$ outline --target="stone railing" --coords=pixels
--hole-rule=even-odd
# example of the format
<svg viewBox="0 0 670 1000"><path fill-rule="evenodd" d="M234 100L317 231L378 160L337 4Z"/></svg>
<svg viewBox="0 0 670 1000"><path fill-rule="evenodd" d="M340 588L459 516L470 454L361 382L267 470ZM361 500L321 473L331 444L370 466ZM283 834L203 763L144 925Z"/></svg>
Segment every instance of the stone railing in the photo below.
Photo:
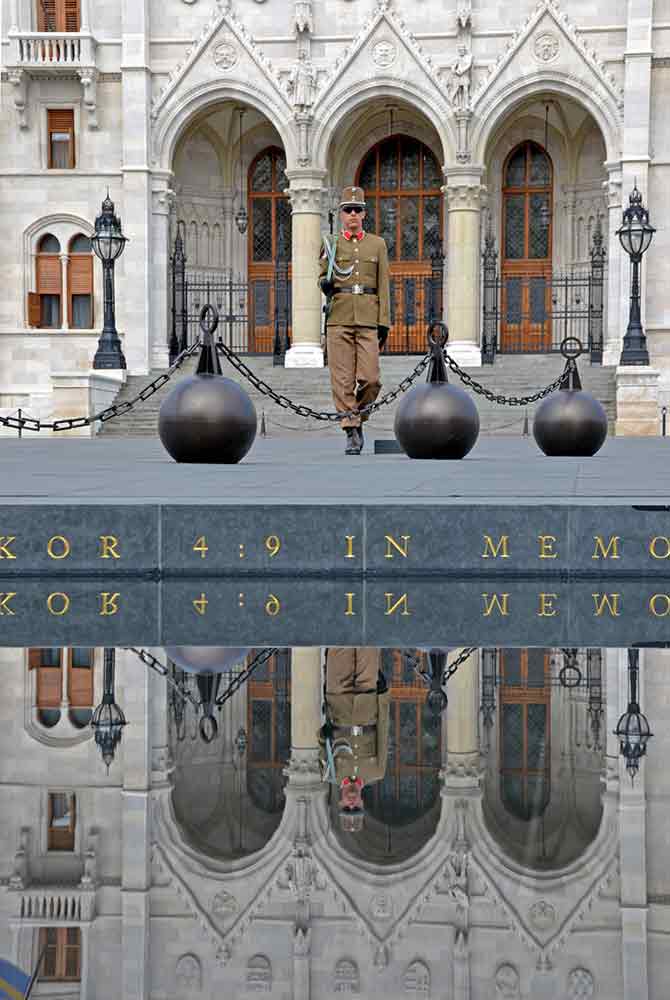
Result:
<svg viewBox="0 0 670 1000"><path fill-rule="evenodd" d="M73 887L46 887L21 893L19 898L18 919L33 921L46 921L87 922L93 920L95 907L95 892L91 890L83 890L73 885Z"/></svg>
<svg viewBox="0 0 670 1000"><path fill-rule="evenodd" d="M30 70L41 69L57 70L60 66L66 69L95 66L95 41L90 34L75 33L35 32L28 33L22 32L10 34L10 53L7 60L7 65Z"/></svg>

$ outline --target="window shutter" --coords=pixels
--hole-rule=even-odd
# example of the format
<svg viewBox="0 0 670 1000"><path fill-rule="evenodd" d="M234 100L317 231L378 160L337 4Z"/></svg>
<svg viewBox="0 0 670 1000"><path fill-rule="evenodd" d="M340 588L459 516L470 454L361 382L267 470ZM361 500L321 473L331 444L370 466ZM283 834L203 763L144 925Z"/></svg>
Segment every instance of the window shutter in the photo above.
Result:
<svg viewBox="0 0 670 1000"><path fill-rule="evenodd" d="M62 291L62 285L60 257L57 255L37 254L37 293L41 295L46 294L60 295Z"/></svg>
<svg viewBox="0 0 670 1000"><path fill-rule="evenodd" d="M59 132L71 131L73 129L74 115L73 109L49 109L47 113L48 117L48 127L50 132L56 131Z"/></svg>
<svg viewBox="0 0 670 1000"><path fill-rule="evenodd" d="M93 258L91 254L74 254L69 257L68 272L68 309L69 325L73 326L73 295L90 295L92 302L93 284ZM91 315L90 323L94 322Z"/></svg>
<svg viewBox="0 0 670 1000"><path fill-rule="evenodd" d="M39 327L41 319L40 297L37 292L28 292L28 325L31 327Z"/></svg>
<svg viewBox="0 0 670 1000"><path fill-rule="evenodd" d="M62 685L62 676L60 667L40 667L37 676L37 708L59 708L61 703Z"/></svg>
<svg viewBox="0 0 670 1000"><path fill-rule="evenodd" d="M41 648L30 648L28 652L28 665L29 669L33 669L41 665Z"/></svg>
<svg viewBox="0 0 670 1000"><path fill-rule="evenodd" d="M79 32L80 28L80 5L79 0L61 0L63 10L64 30L67 32Z"/></svg>
<svg viewBox="0 0 670 1000"><path fill-rule="evenodd" d="M70 664L68 679L69 696L70 706L73 708L87 708L93 706L93 671L92 667L76 667Z"/></svg>
<svg viewBox="0 0 670 1000"><path fill-rule="evenodd" d="M58 30L56 0L36 0L37 6L37 15L38 31L43 32Z"/></svg>

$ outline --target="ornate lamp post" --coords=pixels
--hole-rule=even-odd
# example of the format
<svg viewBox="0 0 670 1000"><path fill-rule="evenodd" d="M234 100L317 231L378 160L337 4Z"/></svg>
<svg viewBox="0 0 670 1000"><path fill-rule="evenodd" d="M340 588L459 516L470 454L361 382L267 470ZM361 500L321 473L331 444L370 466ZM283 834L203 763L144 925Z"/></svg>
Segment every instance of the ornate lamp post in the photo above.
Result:
<svg viewBox="0 0 670 1000"><path fill-rule="evenodd" d="M632 262L632 274L629 315L629 319L620 360L620 365L649 365L649 358L645 336L641 321L640 304L640 285L639 274L642 257L650 245L656 229L649 224L649 211L643 206L641 194L635 185L629 197L629 205L624 212L622 226L617 232L621 245Z"/></svg>
<svg viewBox="0 0 670 1000"><path fill-rule="evenodd" d="M244 203L244 194L243 171L244 167L243 152L243 118L245 113L245 109L238 109L239 117L239 148L240 170L240 206L235 215L235 221L238 231L242 236L246 233L248 226L248 215Z"/></svg>
<svg viewBox="0 0 670 1000"><path fill-rule="evenodd" d="M639 649L628 649L628 706L626 711L620 718L613 733L619 738L620 752L626 761L626 769L633 780L639 770L641 758L646 755L647 742L652 735L647 717L640 711L637 689L639 665Z"/></svg>
<svg viewBox="0 0 670 1000"><path fill-rule="evenodd" d="M114 264L124 250L127 239L122 233L121 220L115 214L114 204L108 194L102 204L102 211L95 221L95 233L91 239L92 248L98 258L102 261L103 269L104 301L104 324L93 363L93 369L126 369L126 363L115 323L114 282Z"/></svg>
<svg viewBox="0 0 670 1000"><path fill-rule="evenodd" d="M123 712L115 701L114 683L115 679L115 648L104 648L104 660L103 701L95 710L90 724L94 731L96 744L99 748L108 772L110 766L114 759L116 749L121 740L123 729L127 723Z"/></svg>

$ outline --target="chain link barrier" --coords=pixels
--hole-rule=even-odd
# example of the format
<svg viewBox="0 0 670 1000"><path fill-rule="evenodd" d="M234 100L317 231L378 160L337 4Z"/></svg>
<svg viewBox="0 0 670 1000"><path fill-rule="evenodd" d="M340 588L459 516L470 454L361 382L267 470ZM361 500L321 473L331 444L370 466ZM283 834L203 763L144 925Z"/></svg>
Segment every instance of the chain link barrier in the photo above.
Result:
<svg viewBox="0 0 670 1000"><path fill-rule="evenodd" d="M567 382L574 362L568 359L564 369L560 376L547 386L533 394L523 397L512 396L508 397L493 392L474 379L445 351L446 361L451 371L467 386L475 393L481 395L488 400L499 405L518 406L526 406L545 398Z"/></svg>
<svg viewBox="0 0 670 1000"><path fill-rule="evenodd" d="M199 341L180 354L172 366L143 388L133 399L120 403L114 403L93 415L86 417L65 418L53 421L42 421L37 418L26 417L0 416L0 425L17 430L27 430L37 432L48 430L55 432L70 430L89 426L97 421L104 423L109 420L126 413L132 409L140 402L146 401L168 382L186 360L200 350L201 346Z"/></svg>

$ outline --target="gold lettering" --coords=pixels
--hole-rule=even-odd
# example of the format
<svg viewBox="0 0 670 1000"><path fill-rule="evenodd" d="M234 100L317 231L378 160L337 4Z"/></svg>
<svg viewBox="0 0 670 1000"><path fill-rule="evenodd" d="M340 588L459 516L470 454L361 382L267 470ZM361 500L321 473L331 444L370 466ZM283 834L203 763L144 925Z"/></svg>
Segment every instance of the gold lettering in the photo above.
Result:
<svg viewBox="0 0 670 1000"><path fill-rule="evenodd" d="M208 547L206 543L206 536L202 535L197 538L196 542L193 547L193 551L201 553L201 558L205 559L208 551Z"/></svg>
<svg viewBox="0 0 670 1000"><path fill-rule="evenodd" d="M70 553L70 544L67 538L61 535L56 535L49 539L47 547L48 555L53 559L57 559L59 560L67 557ZM58 554L54 549L54 543L57 542L62 543L62 551Z"/></svg>
<svg viewBox="0 0 670 1000"><path fill-rule="evenodd" d="M666 559L670 558L670 538L666 536L657 536L652 539L649 548L651 556L656 559ZM664 554L657 554L656 549L656 544L661 541L665 548Z"/></svg>
<svg viewBox="0 0 670 1000"><path fill-rule="evenodd" d="M620 617L619 604L620 593L608 594L593 593L592 596L594 600L595 610L595 616L599 617L603 614L606 607L611 617Z"/></svg>
<svg viewBox="0 0 670 1000"><path fill-rule="evenodd" d="M208 600L205 593L201 593L201 594L199 599L195 599L192 601L195 612L201 616L205 615L207 606L208 604Z"/></svg>
<svg viewBox="0 0 670 1000"><path fill-rule="evenodd" d="M539 596L540 601L539 606L538 616L552 617L558 615L558 610L554 609L552 603L553 599L557 599L558 595L555 593L541 593Z"/></svg>
<svg viewBox="0 0 670 1000"><path fill-rule="evenodd" d="M0 559L16 559L16 555L9 550L8 546L16 540L16 536L0 536Z"/></svg>
<svg viewBox="0 0 670 1000"><path fill-rule="evenodd" d="M60 592L56 592L49 595L47 602L49 613L55 616L61 616L66 614L69 610L70 604L70 600L67 594ZM63 603L60 611L55 608L55 599L61 598Z"/></svg>
<svg viewBox="0 0 670 1000"><path fill-rule="evenodd" d="M650 600L649 605L652 614L656 617L665 617L670 615L670 594L654 594ZM664 610L658 611L657 608L656 603L660 598L664 603Z"/></svg>
<svg viewBox="0 0 670 1000"><path fill-rule="evenodd" d="M508 547L509 535L502 535L499 540L497 546L494 545L491 536L487 535L484 535L485 543L485 548L481 558L488 558L491 556L497 558L502 549L501 558L509 558Z"/></svg>
<svg viewBox="0 0 670 1000"><path fill-rule="evenodd" d="M7 614L11 616L15 616L15 612L8 606L8 602L14 597L16 596L16 592L4 592L0 594L0 615Z"/></svg>
<svg viewBox="0 0 670 1000"><path fill-rule="evenodd" d="M408 607L408 597L407 593L403 594L398 600L393 603L394 595L393 593L385 593L386 601L386 608L385 615L389 616L395 613L399 607L402 607L401 616L408 616L412 614Z"/></svg>
<svg viewBox="0 0 670 1000"><path fill-rule="evenodd" d="M503 616L509 616L509 593L504 593L501 595L493 594L490 601L487 601L489 594L483 592L482 597L484 601L484 617L490 616L495 608Z"/></svg>
<svg viewBox="0 0 670 1000"><path fill-rule="evenodd" d="M592 559L606 558L610 558L610 550L613 550L612 559L619 559L618 544L620 540L620 536L611 536L608 545L605 546L602 536L594 536L595 542L595 547Z"/></svg>
<svg viewBox="0 0 670 1000"><path fill-rule="evenodd" d="M357 614L353 609L353 600L356 593L350 592L345 594L347 601L346 605L345 616L354 616Z"/></svg>
<svg viewBox="0 0 670 1000"><path fill-rule="evenodd" d="M274 594L270 594L265 606L265 611L269 616L274 617L278 615L281 609L281 605L279 599Z"/></svg>
<svg viewBox="0 0 670 1000"><path fill-rule="evenodd" d="M539 559L554 559L558 557L558 553L553 551L553 543L557 540L555 536L551 535L540 535L538 538L540 545Z"/></svg>
<svg viewBox="0 0 670 1000"><path fill-rule="evenodd" d="M274 535L266 537L265 546L269 553L271 558L274 558L279 552L281 548L281 542L278 536Z"/></svg>
<svg viewBox="0 0 670 1000"><path fill-rule="evenodd" d="M117 537L109 535L104 535L99 537L102 544L102 551L100 557L104 559L110 558L119 559L120 555L116 550L119 542Z"/></svg>
<svg viewBox="0 0 670 1000"><path fill-rule="evenodd" d="M352 535L346 535L345 539L347 543L346 550L345 559L352 559L356 558L353 551L353 543L356 536Z"/></svg>
<svg viewBox="0 0 670 1000"><path fill-rule="evenodd" d="M397 542L391 535L385 535L385 539L387 544L387 548L385 558L390 559L394 558L393 548L405 558L407 559L409 543L411 536L409 535L400 535L401 538L404 543L404 547Z"/></svg>
<svg viewBox="0 0 670 1000"><path fill-rule="evenodd" d="M113 593L109 592L100 592L101 604L101 609L98 615L105 616L114 615L118 613L118 599L121 593L117 592Z"/></svg>

